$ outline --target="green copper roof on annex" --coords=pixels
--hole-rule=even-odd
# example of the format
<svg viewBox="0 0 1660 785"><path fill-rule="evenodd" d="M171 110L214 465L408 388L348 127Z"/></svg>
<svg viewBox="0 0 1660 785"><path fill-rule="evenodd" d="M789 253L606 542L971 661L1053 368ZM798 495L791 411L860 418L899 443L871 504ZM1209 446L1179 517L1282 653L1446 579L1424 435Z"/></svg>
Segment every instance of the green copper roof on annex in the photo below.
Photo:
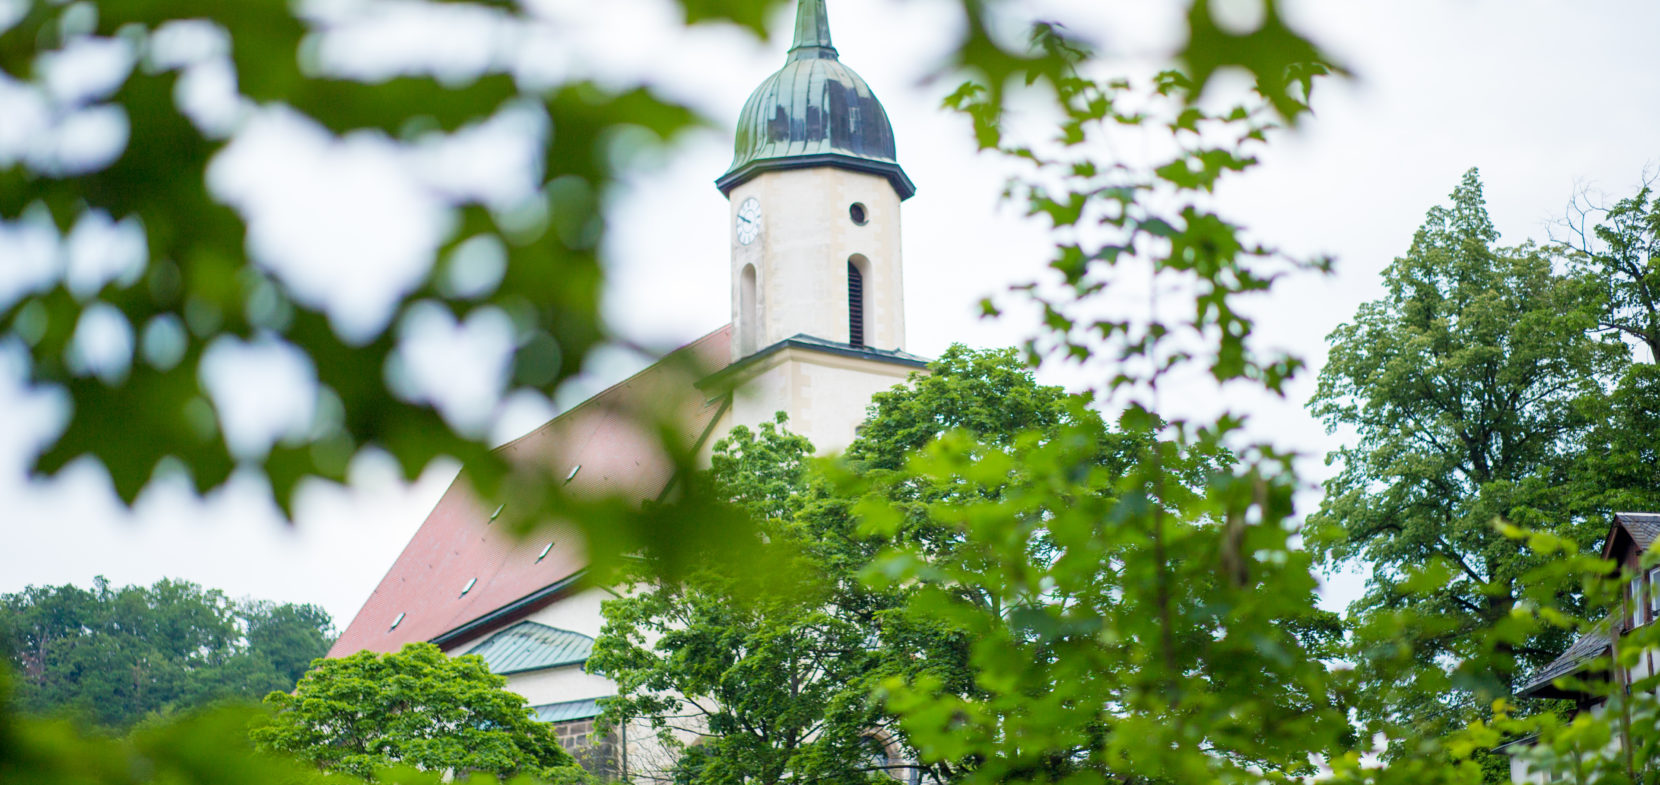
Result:
<svg viewBox="0 0 1660 785"><path fill-rule="evenodd" d="M582 634L529 621L524 621L500 631L466 653L480 655L492 673L499 675L581 663L588 659L594 643L593 639Z"/></svg>
<svg viewBox="0 0 1660 785"><path fill-rule="evenodd" d="M820 166L831 166L886 176L902 200L914 195L915 186L897 163L893 132L884 108L861 77L841 62L831 40L824 0L798 0L795 34L785 66L761 83L745 103L737 123L735 153L731 168L715 183L724 195L763 171Z"/></svg>

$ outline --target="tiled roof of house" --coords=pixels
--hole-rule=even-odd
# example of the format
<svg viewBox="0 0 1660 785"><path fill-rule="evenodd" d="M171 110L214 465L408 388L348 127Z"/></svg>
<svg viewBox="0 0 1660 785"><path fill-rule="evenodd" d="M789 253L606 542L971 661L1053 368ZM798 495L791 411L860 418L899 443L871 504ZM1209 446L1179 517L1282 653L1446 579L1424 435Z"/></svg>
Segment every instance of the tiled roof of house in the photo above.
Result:
<svg viewBox="0 0 1660 785"><path fill-rule="evenodd" d="M1617 524L1625 529L1633 539L1639 549L1646 550L1660 537L1660 513L1618 512L1614 516Z"/></svg>
<svg viewBox="0 0 1660 785"><path fill-rule="evenodd" d="M333 658L364 650L394 652L407 642L439 640L440 644L457 643L529 613L534 602L550 601L579 578L587 562L577 533L567 526L520 542L490 523L494 513L459 479L448 489L328 654ZM672 479L672 464L663 453L656 433L629 413L665 405L673 407L688 445L703 437L725 406L694 388L697 378L684 363L661 361L558 416L539 429L497 449L510 461L521 464L540 464L559 477L569 476L572 490L621 495L639 501L656 498ZM705 373L730 363L730 326L720 329L675 352L686 352Z"/></svg>
<svg viewBox="0 0 1660 785"><path fill-rule="evenodd" d="M1607 654L1609 649L1609 639L1606 629L1586 633L1579 637L1564 653L1533 675L1523 687L1517 691L1517 696L1528 697L1548 689L1554 679L1573 674L1598 657Z"/></svg>
<svg viewBox="0 0 1660 785"><path fill-rule="evenodd" d="M586 663L594 644L594 639L583 634L530 621L523 621L496 633L465 653L480 655L492 673L501 675L561 666Z"/></svg>

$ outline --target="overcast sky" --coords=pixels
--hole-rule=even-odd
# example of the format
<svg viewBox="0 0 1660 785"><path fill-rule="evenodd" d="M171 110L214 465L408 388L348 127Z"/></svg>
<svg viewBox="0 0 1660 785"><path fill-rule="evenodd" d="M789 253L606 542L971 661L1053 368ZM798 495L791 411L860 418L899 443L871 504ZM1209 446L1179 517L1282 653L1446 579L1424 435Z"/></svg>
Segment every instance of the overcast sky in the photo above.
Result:
<svg viewBox="0 0 1660 785"><path fill-rule="evenodd" d="M1318 369L1325 335L1381 290L1378 273L1407 246L1426 209L1444 200L1466 168L1481 167L1492 217L1506 242L1542 239L1579 186L1623 196L1660 157L1660 4L1644 1L1559 3L1540 0L1310 0L1290 4L1288 17L1356 71L1355 79L1321 86L1310 123L1274 139L1258 169L1223 186L1218 198L1223 212L1259 237L1296 253L1335 255L1336 274L1287 282L1257 309L1266 341L1298 352ZM454 464L436 465L415 485L402 484L388 465L361 461L349 488L317 487L302 497L297 522L287 525L252 491L234 489L202 503L163 489L144 498L136 511L122 510L96 471L75 472L54 482L27 481L21 471L29 441L50 406L22 396L11 374L0 374L0 593L33 584L86 583L100 573L119 585L182 577L241 596L321 604L344 627L452 479ZM697 337L728 320L727 205L712 184L731 161L731 123L748 92L782 63L787 35L766 45L726 27L683 30L657 0L550 1L540 4L558 21L560 62L622 82L645 79L707 113L719 127L690 136L650 174L636 178L611 207L609 315L625 336L665 348ZM919 189L903 210L908 350L932 356L954 341L984 346L1013 344L1025 326L978 320L978 298L1038 273L1048 250L1042 229L998 201L1004 174L995 160L975 155L965 124L937 107L954 83L927 79L950 41L940 2L933 0L830 0L831 25L841 57L867 80L890 112L901 162ZM1138 67L1157 62L1177 44L1178 3L1031 2L1020 13L1063 22ZM1221 400L1204 390L1176 406L1200 414L1227 406L1250 414L1252 434L1304 452L1306 475L1317 478L1334 439L1301 410L1314 374L1308 373L1285 400ZM548 404L522 401L497 414L498 437L526 432L555 412ZM638 368L637 357L598 357L585 388L561 392L562 403Z"/></svg>

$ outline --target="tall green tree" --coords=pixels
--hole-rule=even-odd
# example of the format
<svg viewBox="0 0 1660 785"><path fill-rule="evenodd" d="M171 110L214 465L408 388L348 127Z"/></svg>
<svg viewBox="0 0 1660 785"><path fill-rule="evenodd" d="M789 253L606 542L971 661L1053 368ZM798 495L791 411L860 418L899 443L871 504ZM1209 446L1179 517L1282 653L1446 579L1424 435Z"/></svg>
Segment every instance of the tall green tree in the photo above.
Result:
<svg viewBox="0 0 1660 785"><path fill-rule="evenodd" d="M1660 197L1647 181L1632 194L1604 207L1591 204L1584 195L1573 200L1571 214L1580 217L1571 227L1577 252L1570 270L1593 295L1597 303L1597 329L1613 335L1632 348L1633 362L1611 387L1606 418L1590 436L1576 473L1575 489L1585 505L1605 511L1660 509L1660 459L1649 438L1660 425Z"/></svg>
<svg viewBox="0 0 1660 785"><path fill-rule="evenodd" d="M19 675L14 705L36 714L68 714L108 729L123 730L151 714L179 712L229 698L254 702L273 689L290 690L313 659L324 655L333 637L332 620L316 606L260 602L234 603L218 590L208 590L189 582L164 579L149 587L113 588L100 576L89 590L73 586L33 587L0 598L6 617L6 655Z"/></svg>
<svg viewBox="0 0 1660 785"><path fill-rule="evenodd" d="M471 655L450 658L432 644L412 643L395 653L360 652L345 658L323 660L303 676L293 693L272 692L265 699L275 713L255 725L249 734L260 750L298 757L322 770L371 779L378 770L400 765L465 778L477 772L503 778L525 774L542 780L581 780L581 769L559 744L552 725L535 721L523 697L504 689L507 680L490 672L481 658Z"/></svg>
<svg viewBox="0 0 1660 785"><path fill-rule="evenodd" d="M1479 175L1473 169L1464 175L1447 205L1432 207L1407 252L1386 268L1384 298L1368 303L1328 338L1332 347L1310 407L1334 431L1355 435L1327 460L1337 465L1319 511L1309 519L1307 542L1328 566L1361 565L1369 571L1366 593L1354 605L1356 672L1368 697L1361 714L1398 743L1440 735L1477 715L1491 700L1508 694L1516 677L1556 657L1566 643L1560 630L1514 635L1504 628L1526 587L1519 579L1539 561L1496 530L1498 520L1557 533L1586 548L1601 536L1607 522L1589 516L1564 489L1584 440L1604 418L1603 384L1617 374L1626 355L1623 345L1592 333L1600 315L1583 287L1559 271L1553 250L1532 245L1503 247L1486 209ZM1489 635L1509 635L1492 660L1479 656Z"/></svg>

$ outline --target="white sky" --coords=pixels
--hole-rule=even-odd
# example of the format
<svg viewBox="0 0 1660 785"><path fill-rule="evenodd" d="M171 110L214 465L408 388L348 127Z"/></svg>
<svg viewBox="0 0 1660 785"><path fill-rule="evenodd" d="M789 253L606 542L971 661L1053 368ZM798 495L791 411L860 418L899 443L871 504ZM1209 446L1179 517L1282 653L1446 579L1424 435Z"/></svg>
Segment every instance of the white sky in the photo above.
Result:
<svg viewBox="0 0 1660 785"><path fill-rule="evenodd" d="M1264 165L1222 187L1222 212L1263 239L1297 253L1335 255L1336 275L1284 283L1258 310L1267 343L1296 350L1318 369L1327 332L1380 292L1379 271L1405 249L1428 207L1445 199L1465 168L1480 166L1492 215L1506 242L1543 238L1579 184L1619 196L1632 190L1645 167L1660 160L1660 50L1660 5L1645 1L1556 3L1539 0L1308 0L1292 3L1287 15L1357 72L1354 81L1325 83L1316 96L1316 116L1298 131L1279 136L1262 156ZM100 573L119 585L182 577L241 596L321 604L343 628L451 480L454 464L433 466L415 485L403 485L386 464L362 461L349 488L319 487L304 495L292 527L244 488L197 503L175 489L150 493L131 513L120 508L97 471L76 472L51 483L26 481L21 472L26 449L51 407L21 395L11 373L0 376L0 593L33 584L88 583ZM645 77L708 113L721 127L693 136L612 205L610 316L625 335L669 347L700 335L728 320L727 205L711 183L731 161L731 123L748 92L781 63L788 35L764 46L729 28L678 29L661 0L539 3L560 20L561 66L624 80ZM936 107L955 83L925 81L948 42L939 0L831 0L831 24L843 60L863 75L884 102L895 128L900 160L920 190L903 208L908 350L933 356L954 340L982 346L1011 344L1024 335L1024 325L979 321L975 304L981 296L1035 275L1048 256L1043 231L997 201L1003 178L997 161L975 155L965 123ZM1058 21L1144 63L1169 51L1180 11L1177 2L1034 2L1029 15ZM1310 371L1284 400L1218 400L1214 391L1198 390L1176 407L1200 414L1225 406L1250 413L1252 434L1307 453L1305 476L1321 476L1321 455L1337 443L1300 408L1315 376ZM532 429L553 412L545 402L519 401L499 415L495 432L503 437ZM636 357L598 357L587 391L637 368ZM773 28L787 30L788 13Z"/></svg>

